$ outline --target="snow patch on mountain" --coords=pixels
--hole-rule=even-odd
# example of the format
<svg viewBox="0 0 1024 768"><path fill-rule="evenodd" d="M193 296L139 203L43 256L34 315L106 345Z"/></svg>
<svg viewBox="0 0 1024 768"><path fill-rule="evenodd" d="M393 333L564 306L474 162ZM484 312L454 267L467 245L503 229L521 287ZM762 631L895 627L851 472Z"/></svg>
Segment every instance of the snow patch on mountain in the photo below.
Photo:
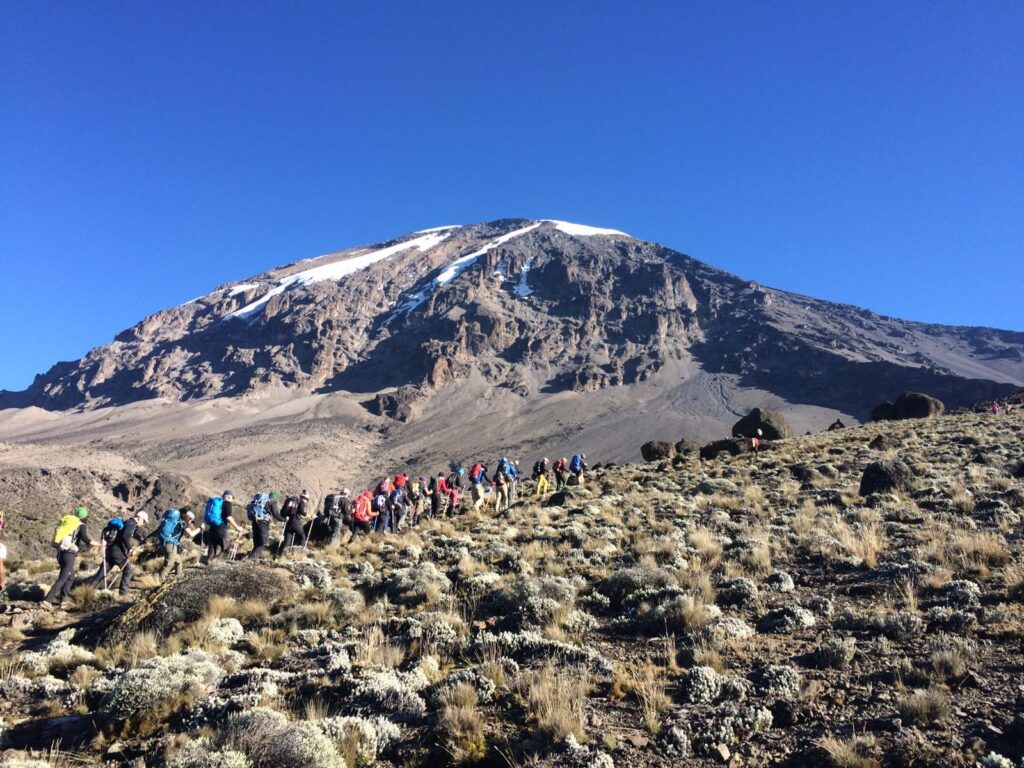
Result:
<svg viewBox="0 0 1024 768"><path fill-rule="evenodd" d="M232 297L240 293L243 293L254 288L259 287L259 284L253 283L244 283L231 287L228 291L228 296Z"/></svg>
<svg viewBox="0 0 1024 768"><path fill-rule="evenodd" d="M435 231L414 239L371 252L357 255L340 261L311 268L286 277L279 280L277 285L257 300L225 316L225 318L249 318L262 308L274 297L293 286L302 286L328 280L339 280L396 254L414 247L423 252L430 250L449 236L446 232Z"/></svg>
<svg viewBox="0 0 1024 768"><path fill-rule="evenodd" d="M608 236L618 236L631 237L627 233L612 229L600 228L558 220L546 219L545 222L554 224L556 229L572 236L584 236L584 237L601 235Z"/></svg>
<svg viewBox="0 0 1024 768"><path fill-rule="evenodd" d="M528 285L527 280L527 276L532 266L534 259L533 255L527 259L521 272L517 283L512 292L519 298L525 298L531 295L533 291Z"/></svg>
<svg viewBox="0 0 1024 768"><path fill-rule="evenodd" d="M461 228L464 225L447 225L445 226L435 227L416 231L414 234L426 234L444 231Z"/></svg>

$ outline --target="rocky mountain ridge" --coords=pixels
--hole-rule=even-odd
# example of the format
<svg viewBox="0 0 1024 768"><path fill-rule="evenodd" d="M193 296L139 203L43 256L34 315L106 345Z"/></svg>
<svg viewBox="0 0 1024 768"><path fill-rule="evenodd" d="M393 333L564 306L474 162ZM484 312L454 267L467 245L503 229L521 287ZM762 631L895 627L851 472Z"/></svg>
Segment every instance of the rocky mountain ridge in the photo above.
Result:
<svg viewBox="0 0 1024 768"><path fill-rule="evenodd" d="M731 376L741 386L769 392L787 402L833 408L863 419L874 405L908 388L932 393L954 407L1010 392L1024 384L1024 332L918 324L764 287L726 273L670 249L614 231L549 220L506 219L477 225L437 228L288 265L221 287L189 303L155 313L77 361L56 364L22 393L0 392L0 408L35 406L51 410L90 409L158 398L188 401L225 397L259 399L282 389L300 394L343 393L358 400L372 413L410 421L444 388L478 374L490 385L526 398L567 392L587 393L644 382L666 370Z"/></svg>

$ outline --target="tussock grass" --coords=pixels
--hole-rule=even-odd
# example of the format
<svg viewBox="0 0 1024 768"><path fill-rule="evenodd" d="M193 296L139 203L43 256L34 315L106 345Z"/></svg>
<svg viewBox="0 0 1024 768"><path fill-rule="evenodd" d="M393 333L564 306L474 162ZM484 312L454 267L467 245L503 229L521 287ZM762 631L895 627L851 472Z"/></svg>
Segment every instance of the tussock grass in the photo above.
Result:
<svg viewBox="0 0 1024 768"><path fill-rule="evenodd" d="M575 671L560 669L550 662L541 669L527 672L521 675L519 683L522 698L530 721L535 724L538 734L549 744L561 743L571 734L581 743L588 741L585 727L586 701L592 689L592 681Z"/></svg>

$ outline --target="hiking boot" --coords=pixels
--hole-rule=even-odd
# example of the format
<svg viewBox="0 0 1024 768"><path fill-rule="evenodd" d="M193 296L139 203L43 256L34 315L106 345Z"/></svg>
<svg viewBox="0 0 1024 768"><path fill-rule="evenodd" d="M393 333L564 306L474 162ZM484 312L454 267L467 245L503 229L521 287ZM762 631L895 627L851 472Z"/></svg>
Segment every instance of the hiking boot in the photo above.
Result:
<svg viewBox="0 0 1024 768"><path fill-rule="evenodd" d="M39 603L39 608L48 611L53 611L53 604L48 601L44 600Z"/></svg>

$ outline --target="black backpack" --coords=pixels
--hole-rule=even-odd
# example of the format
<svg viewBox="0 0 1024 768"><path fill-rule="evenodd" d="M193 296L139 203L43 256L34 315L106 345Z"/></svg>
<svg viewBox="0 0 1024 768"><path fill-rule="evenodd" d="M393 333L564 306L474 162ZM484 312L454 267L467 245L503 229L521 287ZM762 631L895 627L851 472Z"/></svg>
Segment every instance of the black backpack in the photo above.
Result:
<svg viewBox="0 0 1024 768"><path fill-rule="evenodd" d="M325 498L323 510L323 516L328 518L336 516L339 511L340 494L330 494Z"/></svg>
<svg viewBox="0 0 1024 768"><path fill-rule="evenodd" d="M282 517L288 519L292 517L297 513L299 502L298 498L293 496L289 496L285 500L282 506L281 513Z"/></svg>
<svg viewBox="0 0 1024 768"><path fill-rule="evenodd" d="M534 464L533 471L534 478L539 478L545 471L542 460L539 460Z"/></svg>

